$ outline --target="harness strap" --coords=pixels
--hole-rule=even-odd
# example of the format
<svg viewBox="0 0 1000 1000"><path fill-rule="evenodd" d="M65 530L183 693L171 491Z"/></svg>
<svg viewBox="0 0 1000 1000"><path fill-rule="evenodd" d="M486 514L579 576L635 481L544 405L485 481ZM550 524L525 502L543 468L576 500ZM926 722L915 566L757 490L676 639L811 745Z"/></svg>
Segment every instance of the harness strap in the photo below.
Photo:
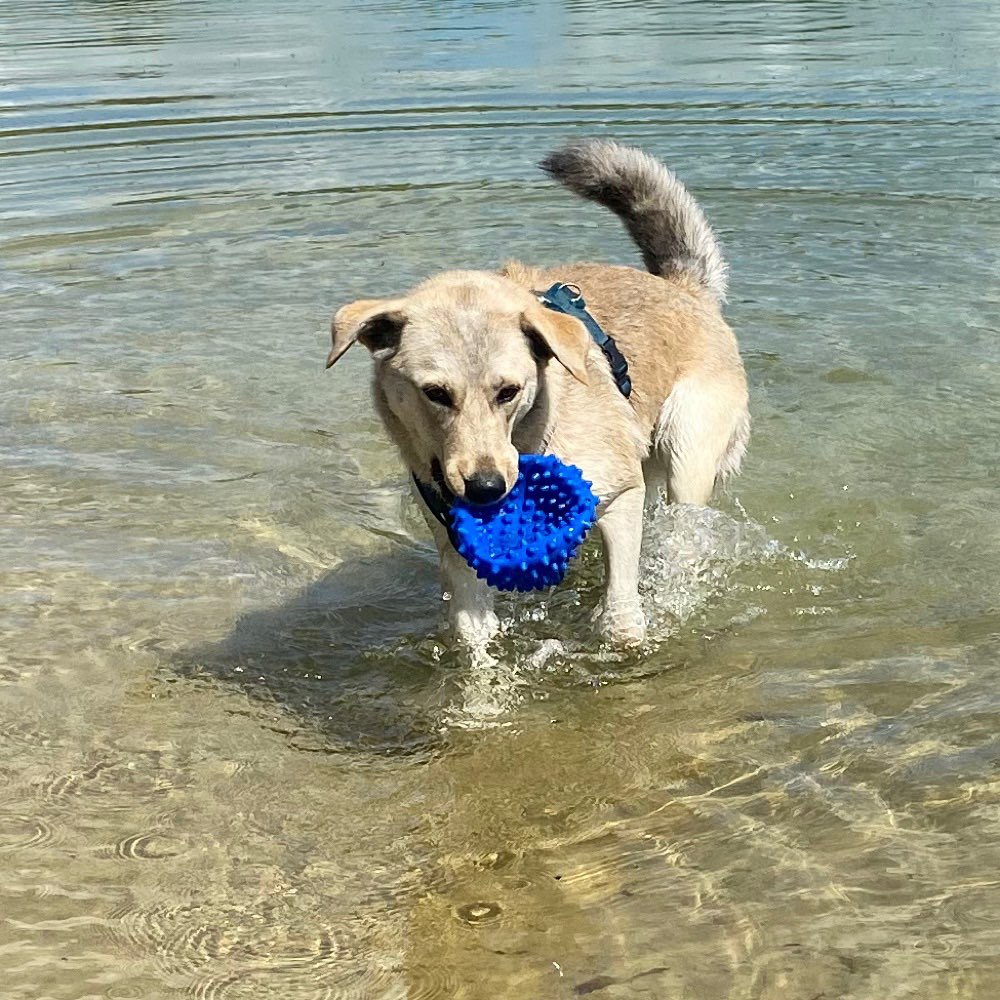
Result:
<svg viewBox="0 0 1000 1000"><path fill-rule="evenodd" d="M556 283L543 293L535 293L540 302L549 309L574 317L583 323L594 341L607 358L612 375L619 390L626 398L630 397L632 389L627 360L617 346L613 338L605 332L587 308L586 303L578 286L564 283Z"/></svg>
<svg viewBox="0 0 1000 1000"><path fill-rule="evenodd" d="M441 477L437 487L418 478L416 474L411 472L412 479L422 499L434 517L446 530L452 546L456 548L452 525L450 509L453 497ZM435 468L431 471L439 480L437 465L435 461Z"/></svg>

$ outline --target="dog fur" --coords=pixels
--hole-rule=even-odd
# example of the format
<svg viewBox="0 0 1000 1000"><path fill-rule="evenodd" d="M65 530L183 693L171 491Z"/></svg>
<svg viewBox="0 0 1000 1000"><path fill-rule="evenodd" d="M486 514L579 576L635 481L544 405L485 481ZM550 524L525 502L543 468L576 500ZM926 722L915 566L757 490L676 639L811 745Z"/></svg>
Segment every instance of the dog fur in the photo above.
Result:
<svg viewBox="0 0 1000 1000"><path fill-rule="evenodd" d="M710 226L694 198L664 165L640 150L593 139L553 151L540 166L577 195L605 205L622 218L649 270L582 262L541 269L510 261L498 273L450 270L429 279L399 298L355 301L334 316L329 368L358 340L374 357L373 395L377 410L409 469L423 481L444 486L457 496L503 495L514 485L519 453L550 453L581 468L601 499L597 524L605 550L605 594L595 616L604 635L622 642L641 642L646 630L638 595L638 568L644 504L662 490L672 502L707 505L718 481L739 471L749 435L747 384L735 337L721 315L728 269ZM478 644L497 632L492 593L453 549L445 532L416 495L438 546L453 627L463 640ZM535 295L557 281L578 285L593 316L616 341L629 363L633 392L627 401L617 389L604 356L579 321L541 306Z"/></svg>

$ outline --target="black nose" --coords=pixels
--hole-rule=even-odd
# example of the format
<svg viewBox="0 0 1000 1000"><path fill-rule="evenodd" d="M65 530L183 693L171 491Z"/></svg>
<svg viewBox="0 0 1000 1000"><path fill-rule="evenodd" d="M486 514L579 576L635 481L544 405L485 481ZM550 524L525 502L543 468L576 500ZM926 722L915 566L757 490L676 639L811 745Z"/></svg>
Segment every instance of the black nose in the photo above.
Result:
<svg viewBox="0 0 1000 1000"><path fill-rule="evenodd" d="M506 490L505 479L497 472L491 471L489 472L478 472L464 480L466 500L473 504L482 505L493 503L501 498Z"/></svg>

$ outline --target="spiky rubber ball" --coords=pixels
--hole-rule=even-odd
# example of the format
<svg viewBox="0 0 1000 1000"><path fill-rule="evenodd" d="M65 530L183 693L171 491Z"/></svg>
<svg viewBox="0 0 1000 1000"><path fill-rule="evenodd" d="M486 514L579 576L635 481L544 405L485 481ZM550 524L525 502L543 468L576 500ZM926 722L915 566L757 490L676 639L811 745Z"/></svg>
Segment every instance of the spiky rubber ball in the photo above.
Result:
<svg viewBox="0 0 1000 1000"><path fill-rule="evenodd" d="M520 455L519 476L511 492L495 505L477 506L456 499L451 512L451 528L455 547L480 578L497 589L505 591L530 591L558 584L564 577L569 563L594 523L599 500L577 467L564 463L554 455Z"/></svg>

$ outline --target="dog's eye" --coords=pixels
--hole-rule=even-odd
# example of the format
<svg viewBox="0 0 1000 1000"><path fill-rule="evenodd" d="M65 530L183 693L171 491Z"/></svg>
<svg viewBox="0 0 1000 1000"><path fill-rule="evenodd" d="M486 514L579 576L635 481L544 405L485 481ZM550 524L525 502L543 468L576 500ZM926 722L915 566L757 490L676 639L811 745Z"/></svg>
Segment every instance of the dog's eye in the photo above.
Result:
<svg viewBox="0 0 1000 1000"><path fill-rule="evenodd" d="M520 392L520 387L515 385L509 385L502 388L498 393L496 397L497 403L503 405L513 401Z"/></svg>
<svg viewBox="0 0 1000 1000"><path fill-rule="evenodd" d="M451 396L442 386L432 385L424 386L422 390L427 399L436 404L445 407L450 407L454 404Z"/></svg>

